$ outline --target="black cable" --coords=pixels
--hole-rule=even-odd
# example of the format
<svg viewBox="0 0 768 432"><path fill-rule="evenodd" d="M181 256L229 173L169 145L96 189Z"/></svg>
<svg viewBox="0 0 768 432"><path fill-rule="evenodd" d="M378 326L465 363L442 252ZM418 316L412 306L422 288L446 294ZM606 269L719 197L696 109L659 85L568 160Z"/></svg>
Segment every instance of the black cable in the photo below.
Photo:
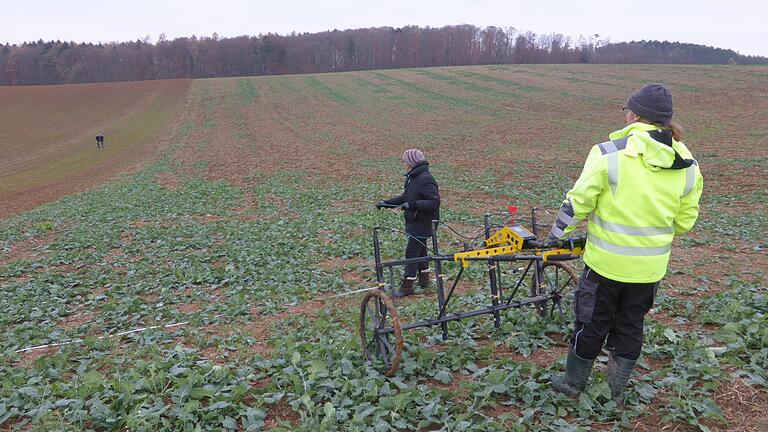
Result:
<svg viewBox="0 0 768 432"><path fill-rule="evenodd" d="M470 244L474 244L478 239L481 236L485 233L485 229L482 229L478 234L473 237L466 236L461 234L451 227L442 221L441 224L446 226L449 230L453 232L460 237L470 240L469 242Z"/></svg>
<svg viewBox="0 0 768 432"><path fill-rule="evenodd" d="M417 237L410 234L404 231L389 227L374 227L374 229L386 230L402 234L408 237L413 239L423 246L429 251L433 253L434 255L438 255L438 253L428 246Z"/></svg>

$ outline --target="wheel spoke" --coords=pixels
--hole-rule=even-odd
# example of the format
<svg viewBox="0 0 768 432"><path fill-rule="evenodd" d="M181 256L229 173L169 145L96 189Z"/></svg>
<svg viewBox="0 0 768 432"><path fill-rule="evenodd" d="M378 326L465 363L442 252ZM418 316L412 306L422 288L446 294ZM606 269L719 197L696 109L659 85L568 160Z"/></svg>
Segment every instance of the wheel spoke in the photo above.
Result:
<svg viewBox="0 0 768 432"><path fill-rule="evenodd" d="M573 280L573 278L568 272L557 266L547 266L543 273L547 283L547 286L558 292L564 291ZM561 285L560 280L561 280L560 275L563 271L568 277ZM554 275L550 274L554 271ZM548 268L551 271L547 271Z"/></svg>
<svg viewBox="0 0 768 432"><path fill-rule="evenodd" d="M547 287L551 287L553 286L552 283L551 278L548 272L546 271L547 267L545 267L542 272L543 275L546 282Z"/></svg>
<svg viewBox="0 0 768 432"><path fill-rule="evenodd" d="M388 367L390 366L389 358L391 355L392 347L386 339L386 335L381 334L376 330L384 329L386 325L387 308L379 298L374 298L366 304L366 318L370 324L365 327L370 329L370 341L368 342L369 348L375 350L376 356L384 359Z"/></svg>
<svg viewBox="0 0 768 432"><path fill-rule="evenodd" d="M391 358L391 346L388 346L388 342L385 335L380 335L377 337L378 341L379 351L378 350L379 355L388 367L391 365L390 356Z"/></svg>
<svg viewBox="0 0 768 432"><path fill-rule="evenodd" d="M383 358L388 367L391 366L393 354L394 350L390 342L388 333L387 335L382 335L381 339L383 346L386 349L383 353Z"/></svg>
<svg viewBox="0 0 768 432"><path fill-rule="evenodd" d="M565 315L562 308L562 298L561 298L554 302L553 303L552 308L550 314L551 317L554 317L555 307L557 307L561 319L565 319Z"/></svg>
<svg viewBox="0 0 768 432"><path fill-rule="evenodd" d="M374 313L375 312L371 309L370 302L366 304L366 308L367 312L366 315L370 320L373 325L374 329L377 325L376 319Z"/></svg>
<svg viewBox="0 0 768 432"><path fill-rule="evenodd" d="M376 322L377 328L381 329L382 328L384 327L384 319L386 311L386 308L381 301L382 300L377 299L376 302L377 321Z"/></svg>
<svg viewBox="0 0 768 432"><path fill-rule="evenodd" d="M388 335L384 335L380 337L384 346L387 350L387 353L390 353L392 351L392 347L390 342L389 339Z"/></svg>
<svg viewBox="0 0 768 432"><path fill-rule="evenodd" d="M366 309L367 313L365 315L365 331L366 345L364 348L370 359L370 353L374 352L378 352L378 348L376 345L376 336L375 331L372 331L369 336L367 329L375 329L374 318L372 315L371 310L368 304L366 304Z"/></svg>

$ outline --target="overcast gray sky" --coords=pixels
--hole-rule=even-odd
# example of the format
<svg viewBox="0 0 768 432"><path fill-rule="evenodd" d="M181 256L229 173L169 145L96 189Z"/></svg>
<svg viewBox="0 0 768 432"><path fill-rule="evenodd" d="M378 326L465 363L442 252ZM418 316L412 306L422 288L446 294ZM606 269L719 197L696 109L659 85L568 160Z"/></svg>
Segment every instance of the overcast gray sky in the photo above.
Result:
<svg viewBox="0 0 768 432"><path fill-rule="evenodd" d="M558 32L568 36L597 34L614 42L647 39L689 42L733 49L744 54L768 55L768 1L660 0L631 1L627 0L547 0L525 1L477 0L473 1L445 0L397 0L375 1L331 0L326 1L290 0L255 1L237 0L120 0L47 0L0 0L0 42L16 43L40 39L100 42L135 40L149 35L154 42L162 32L170 39L183 36L219 34L224 37L265 33L315 32L336 29L403 25L438 26L466 23L481 26L492 25L539 33Z"/></svg>

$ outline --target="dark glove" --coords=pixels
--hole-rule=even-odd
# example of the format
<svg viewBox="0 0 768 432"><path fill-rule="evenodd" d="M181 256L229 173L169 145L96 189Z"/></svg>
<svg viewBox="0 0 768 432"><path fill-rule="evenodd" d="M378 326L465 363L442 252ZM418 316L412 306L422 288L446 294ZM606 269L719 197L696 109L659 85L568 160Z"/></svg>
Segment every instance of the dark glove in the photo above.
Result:
<svg viewBox="0 0 768 432"><path fill-rule="evenodd" d="M404 202L400 207L401 210L408 210L410 208L410 204L408 202Z"/></svg>
<svg viewBox="0 0 768 432"><path fill-rule="evenodd" d="M378 210L379 208L379 210L383 208L388 207L388 204L382 200L375 205Z"/></svg>

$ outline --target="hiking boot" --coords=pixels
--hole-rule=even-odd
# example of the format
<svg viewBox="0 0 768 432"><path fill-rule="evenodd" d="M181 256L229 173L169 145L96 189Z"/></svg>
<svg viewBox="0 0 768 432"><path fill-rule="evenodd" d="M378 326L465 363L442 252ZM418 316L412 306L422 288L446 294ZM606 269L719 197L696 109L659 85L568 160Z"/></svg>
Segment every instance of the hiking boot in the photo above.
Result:
<svg viewBox="0 0 768 432"><path fill-rule="evenodd" d="M418 277L418 283L421 288L427 289L431 288L432 284L431 275L431 270L429 269L424 269L419 272Z"/></svg>
<svg viewBox="0 0 768 432"><path fill-rule="evenodd" d="M401 288L394 292L393 297L398 298L407 297L405 296L413 295L414 291L413 286L416 281L417 277L405 277L402 282Z"/></svg>
<svg viewBox="0 0 768 432"><path fill-rule="evenodd" d="M615 356L613 350L609 350L608 368L607 368L609 384L612 399L619 408L623 407L623 397L624 391L637 360L633 360L622 357Z"/></svg>
<svg viewBox="0 0 768 432"><path fill-rule="evenodd" d="M572 346L569 345L569 349L567 358L565 374L552 377L550 380L550 385L556 391L565 394L570 397L574 398L578 397L585 388L593 366L594 360L583 359L576 354Z"/></svg>

